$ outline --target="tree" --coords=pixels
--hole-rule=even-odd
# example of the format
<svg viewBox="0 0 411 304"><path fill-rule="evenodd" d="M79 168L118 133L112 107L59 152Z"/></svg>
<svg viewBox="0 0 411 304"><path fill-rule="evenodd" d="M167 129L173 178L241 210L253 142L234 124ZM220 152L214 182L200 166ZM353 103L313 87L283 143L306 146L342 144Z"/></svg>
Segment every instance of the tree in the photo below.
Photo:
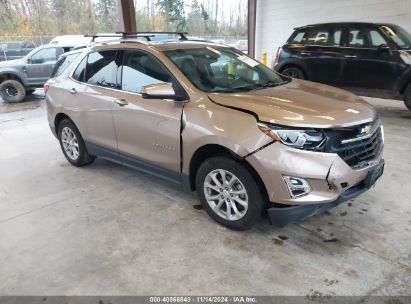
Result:
<svg viewBox="0 0 411 304"><path fill-rule="evenodd" d="M186 22L184 10L184 0L157 0L157 6L164 17L165 21L165 31L172 31L174 30L181 31L185 30L186 26Z"/></svg>

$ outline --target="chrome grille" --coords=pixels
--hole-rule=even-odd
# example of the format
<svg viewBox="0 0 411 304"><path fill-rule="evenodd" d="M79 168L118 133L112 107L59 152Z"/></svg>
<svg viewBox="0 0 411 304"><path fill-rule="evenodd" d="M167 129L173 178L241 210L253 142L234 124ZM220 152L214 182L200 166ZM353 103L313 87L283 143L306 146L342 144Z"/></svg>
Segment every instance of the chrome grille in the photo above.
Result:
<svg viewBox="0 0 411 304"><path fill-rule="evenodd" d="M369 165L381 154L383 147L383 137L381 123L377 120L376 122L359 126L354 128L335 130L331 131L328 137L331 139L327 148L327 152L336 153L351 167L354 169L359 169ZM364 130L369 130L369 133L363 134Z"/></svg>

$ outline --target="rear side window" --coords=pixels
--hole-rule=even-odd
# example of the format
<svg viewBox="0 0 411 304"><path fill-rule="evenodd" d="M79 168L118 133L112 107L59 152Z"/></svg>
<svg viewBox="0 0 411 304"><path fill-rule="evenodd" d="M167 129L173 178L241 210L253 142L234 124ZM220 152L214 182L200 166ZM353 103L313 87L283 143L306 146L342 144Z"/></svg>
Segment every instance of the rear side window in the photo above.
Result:
<svg viewBox="0 0 411 304"><path fill-rule="evenodd" d="M310 45L327 45L330 36L330 32L326 29L314 29L309 32L308 40L307 38L307 44Z"/></svg>
<svg viewBox="0 0 411 304"><path fill-rule="evenodd" d="M84 82L85 73L87 61L88 56L86 56L80 63L75 70L72 76L72 78L80 82Z"/></svg>
<svg viewBox="0 0 411 304"><path fill-rule="evenodd" d="M355 28L351 28L349 29L348 42L348 46L350 47L359 48L363 48L367 47L366 38L364 31L365 30Z"/></svg>
<svg viewBox="0 0 411 304"><path fill-rule="evenodd" d="M167 82L168 83L172 82L172 77L162 64L153 55L140 51L134 50L132 51L125 51L123 57L122 80L121 89L125 91L139 93L141 92L141 87L147 85Z"/></svg>
<svg viewBox="0 0 411 304"><path fill-rule="evenodd" d="M78 57L79 53L74 53L76 54L72 54L65 56L64 56L59 59L54 67L51 77L56 77L62 74L73 61Z"/></svg>
<svg viewBox="0 0 411 304"><path fill-rule="evenodd" d="M116 57L117 51L113 50L109 50L107 51L102 51L98 52L90 53L88 57L85 78L86 83L103 87L113 88L117 88L117 72L119 66Z"/></svg>
<svg viewBox="0 0 411 304"><path fill-rule="evenodd" d="M296 44L312 45L321 46L338 46L340 45L342 29L338 28L334 29L326 28L313 28L309 30L299 31L294 35L289 43Z"/></svg>

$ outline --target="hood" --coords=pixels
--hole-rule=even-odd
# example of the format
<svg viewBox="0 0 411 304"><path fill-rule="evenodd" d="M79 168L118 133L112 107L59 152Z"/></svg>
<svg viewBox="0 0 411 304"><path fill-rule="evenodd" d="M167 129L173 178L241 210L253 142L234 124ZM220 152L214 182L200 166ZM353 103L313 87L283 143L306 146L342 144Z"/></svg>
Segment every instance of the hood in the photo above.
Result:
<svg viewBox="0 0 411 304"><path fill-rule="evenodd" d="M373 107L357 96L346 91L325 85L299 80L293 80L287 84L269 88L242 93L213 93L209 94L209 98L216 103L225 106L241 109L255 113L260 121L276 124L297 127L327 128L338 127L346 127L369 122L375 119L377 115L376 111Z"/></svg>
<svg viewBox="0 0 411 304"><path fill-rule="evenodd" d="M20 66L25 64L25 60L23 59L16 59L12 60L2 61L0 63L0 71L3 68L15 67Z"/></svg>

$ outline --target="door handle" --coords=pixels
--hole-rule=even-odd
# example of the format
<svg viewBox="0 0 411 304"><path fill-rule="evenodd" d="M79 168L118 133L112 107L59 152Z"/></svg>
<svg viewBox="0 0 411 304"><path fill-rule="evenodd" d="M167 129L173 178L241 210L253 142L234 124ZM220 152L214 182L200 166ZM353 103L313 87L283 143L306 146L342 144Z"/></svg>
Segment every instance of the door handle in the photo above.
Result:
<svg viewBox="0 0 411 304"><path fill-rule="evenodd" d="M312 54L308 52L301 52L301 55L305 56L309 56Z"/></svg>
<svg viewBox="0 0 411 304"><path fill-rule="evenodd" d="M68 91L72 94L76 94L77 92L75 88L72 88Z"/></svg>
<svg viewBox="0 0 411 304"><path fill-rule="evenodd" d="M125 99L121 98L117 99L115 99L115 103L119 105L120 106L124 106L128 105L128 103Z"/></svg>
<svg viewBox="0 0 411 304"><path fill-rule="evenodd" d="M358 57L355 55L345 55L345 58L352 59L354 59Z"/></svg>

